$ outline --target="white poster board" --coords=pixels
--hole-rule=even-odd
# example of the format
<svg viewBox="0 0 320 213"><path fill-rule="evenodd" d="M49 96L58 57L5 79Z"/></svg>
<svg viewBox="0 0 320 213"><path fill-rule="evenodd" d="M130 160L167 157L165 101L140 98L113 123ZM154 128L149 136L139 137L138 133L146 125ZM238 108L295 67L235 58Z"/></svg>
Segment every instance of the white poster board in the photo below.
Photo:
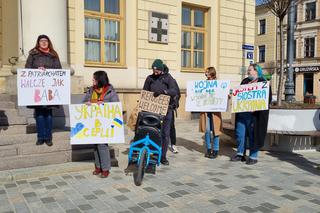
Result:
<svg viewBox="0 0 320 213"><path fill-rule="evenodd" d="M70 131L71 143L72 145L93 144L104 144L108 143L113 144L119 144L125 142L124 135L124 125L122 113L122 106L120 102L113 102L109 103L105 103L100 105L94 104L90 105L80 104L74 104L69 106L70 119L71 133Z"/></svg>
<svg viewBox="0 0 320 213"><path fill-rule="evenodd" d="M232 113L245 112L249 112L263 110L267 110L269 107L269 83L267 80L266 82L262 82L242 85L238 86L233 89L232 96Z"/></svg>
<svg viewBox="0 0 320 213"><path fill-rule="evenodd" d="M71 97L70 88L70 70L64 69L48 69L44 70L38 69L17 69L17 82L18 104L20 106L28 106L51 105L66 105L70 104L70 95Z"/></svg>
<svg viewBox="0 0 320 213"><path fill-rule="evenodd" d="M230 81L224 80L199 80L197 81L187 81L187 86L186 111L197 112L225 112L227 109L228 97L230 86Z"/></svg>

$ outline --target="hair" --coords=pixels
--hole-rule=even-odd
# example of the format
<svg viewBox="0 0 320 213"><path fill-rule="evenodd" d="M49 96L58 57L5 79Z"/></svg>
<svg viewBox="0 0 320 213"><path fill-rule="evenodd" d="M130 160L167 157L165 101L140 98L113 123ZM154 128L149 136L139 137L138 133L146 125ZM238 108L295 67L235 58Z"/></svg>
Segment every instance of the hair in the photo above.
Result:
<svg viewBox="0 0 320 213"><path fill-rule="evenodd" d="M214 79L216 79L216 69L213 67L209 67L206 69L206 73L212 77Z"/></svg>
<svg viewBox="0 0 320 213"><path fill-rule="evenodd" d="M254 67L253 68L257 73L259 78L264 78L265 79L263 72L263 71L260 65L255 63L253 63L248 66L250 66Z"/></svg>
<svg viewBox="0 0 320 213"><path fill-rule="evenodd" d="M98 70L100 71L96 71L93 75L93 77L97 82L97 87L100 88L104 87L109 85L109 79L107 73L104 71Z"/></svg>
<svg viewBox="0 0 320 213"><path fill-rule="evenodd" d="M54 49L52 43L50 39L47 35L39 35L37 39L35 47L28 52L30 53L34 51L34 50L38 50L40 49L40 45L39 44L40 40L44 38L48 40L48 45L49 51L54 57L59 58L59 57L57 53Z"/></svg>

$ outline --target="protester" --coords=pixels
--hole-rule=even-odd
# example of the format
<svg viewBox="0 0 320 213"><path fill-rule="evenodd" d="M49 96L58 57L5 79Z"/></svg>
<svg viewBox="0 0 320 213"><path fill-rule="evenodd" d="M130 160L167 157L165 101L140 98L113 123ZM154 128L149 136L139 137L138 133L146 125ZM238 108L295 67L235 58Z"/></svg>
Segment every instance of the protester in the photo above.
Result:
<svg viewBox="0 0 320 213"><path fill-rule="evenodd" d="M263 147L265 138L267 131L269 112L269 110L264 110L262 111L246 112L236 113L235 131L236 139L238 146L237 150L237 154L231 158L231 161L245 161L249 165L256 164L258 161L258 153L260 148ZM241 85L267 81L264 77L262 70L260 66L256 64L251 64L248 68L248 77L242 80ZM246 135L249 139L249 143L250 151L249 157L246 161L244 155L246 147ZM269 103L271 103L271 89L270 87L269 98Z"/></svg>
<svg viewBox="0 0 320 213"><path fill-rule="evenodd" d="M205 157L207 157L213 159L218 157L219 147L219 137L222 133L222 123L221 112L201 112L200 115L199 127L200 131L205 133L205 141L207 150L206 151ZM205 76L207 77L207 80L216 80L216 71L214 67L208 67L205 72ZM212 139L213 136L213 145L211 145Z"/></svg>
<svg viewBox="0 0 320 213"><path fill-rule="evenodd" d="M52 43L47 35L39 35L37 39L36 46L29 51L29 55L24 68L39 69L43 70L48 69L62 69L58 54L54 49ZM34 108L35 110L36 125L37 131L37 138L36 145L41 145L45 143L49 146L53 146L52 139L52 127L53 123L52 118L52 108L59 106L28 106L28 108Z"/></svg>
<svg viewBox="0 0 320 213"><path fill-rule="evenodd" d="M174 83L177 93L177 95L173 97L173 99L172 104L168 107L172 108L172 119L170 131L170 151L171 151L176 154L179 152L176 145L176 137L175 120L175 116L177 116L177 108L179 107L180 93L180 89L176 80L174 78ZM165 63L164 66L164 74L169 73L169 69Z"/></svg>
<svg viewBox="0 0 320 213"><path fill-rule="evenodd" d="M96 71L93 75L93 86L89 88L83 100L83 102L90 106L93 102L99 105L108 102L119 102L118 96L113 87L109 82L108 76L106 72L102 71ZM101 174L101 177L104 178L108 177L111 167L111 163L110 152L107 144L96 144L94 150L95 166L95 170L93 171L93 175L97 175Z"/></svg>
<svg viewBox="0 0 320 213"><path fill-rule="evenodd" d="M172 106L173 102L173 98L178 94L173 77L168 73L164 73L164 65L161 59L156 59L152 65L153 74L150 75L146 78L143 89L144 90L150 91L154 93L154 97L158 97L160 94L169 95L170 99L169 107L167 113L164 118L162 130L162 150L161 163L164 165L169 165L169 162L166 157L167 152L169 143L171 124L173 116L173 110Z"/></svg>

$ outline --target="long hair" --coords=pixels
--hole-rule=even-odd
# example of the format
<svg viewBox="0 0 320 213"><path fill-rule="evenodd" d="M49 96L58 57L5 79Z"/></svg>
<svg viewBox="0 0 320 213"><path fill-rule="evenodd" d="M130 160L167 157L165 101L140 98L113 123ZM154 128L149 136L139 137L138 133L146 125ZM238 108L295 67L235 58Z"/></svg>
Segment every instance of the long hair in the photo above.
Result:
<svg viewBox="0 0 320 213"><path fill-rule="evenodd" d="M264 77L263 71L260 65L258 64L254 63L249 65L252 66L254 70L258 73L258 77L261 78L265 79L265 75Z"/></svg>
<svg viewBox="0 0 320 213"><path fill-rule="evenodd" d="M216 69L213 67L209 67L206 69L206 73L212 77L214 79L216 79Z"/></svg>
<svg viewBox="0 0 320 213"><path fill-rule="evenodd" d="M40 46L39 41L43 38L47 39L48 41L48 45L49 51L54 57L59 58L58 54L57 53L54 49L51 41L49 37L48 36L43 34L44 35L39 35L37 39L35 47L28 52L31 53L35 50L39 50L38 51L40 50Z"/></svg>
<svg viewBox="0 0 320 213"><path fill-rule="evenodd" d="M109 86L109 79L107 73L104 71L99 71L101 70L97 71L93 74L94 79L97 81L97 87L100 88L107 86Z"/></svg>

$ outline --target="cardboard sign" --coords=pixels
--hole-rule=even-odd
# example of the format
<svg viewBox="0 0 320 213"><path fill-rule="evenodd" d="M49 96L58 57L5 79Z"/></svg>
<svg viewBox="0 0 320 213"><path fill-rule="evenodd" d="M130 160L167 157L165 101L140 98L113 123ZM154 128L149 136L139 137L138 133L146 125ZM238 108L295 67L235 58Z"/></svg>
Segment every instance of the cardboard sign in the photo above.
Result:
<svg viewBox="0 0 320 213"><path fill-rule="evenodd" d="M230 81L220 80L201 80L199 81L187 81L187 86L186 111L197 112L225 112L227 109L228 97L230 85Z"/></svg>
<svg viewBox="0 0 320 213"><path fill-rule="evenodd" d="M168 108L170 100L170 96L164 95L159 95L158 97L154 97L153 94L153 92L142 90L140 95L139 106L138 104L139 111L145 111L154 113L162 115L166 115L167 113Z"/></svg>
<svg viewBox="0 0 320 213"><path fill-rule="evenodd" d="M124 134L124 126L122 114L122 106L120 102L112 102L110 103L105 103L100 105L94 104L89 106L84 104L69 105L70 118L71 132L70 136L72 145L91 144L104 144L108 143L113 144L125 143Z"/></svg>
<svg viewBox="0 0 320 213"><path fill-rule="evenodd" d="M243 112L249 112L263 110L267 110L269 106L269 82L265 81L267 82L262 82L243 85L241 85L233 89L232 98L232 113Z"/></svg>
<svg viewBox="0 0 320 213"><path fill-rule="evenodd" d="M70 104L70 95L71 97L70 88L70 70L58 69L48 69L44 70L36 69L17 69L17 80L18 102L19 107L20 106L45 105L66 105Z"/></svg>

